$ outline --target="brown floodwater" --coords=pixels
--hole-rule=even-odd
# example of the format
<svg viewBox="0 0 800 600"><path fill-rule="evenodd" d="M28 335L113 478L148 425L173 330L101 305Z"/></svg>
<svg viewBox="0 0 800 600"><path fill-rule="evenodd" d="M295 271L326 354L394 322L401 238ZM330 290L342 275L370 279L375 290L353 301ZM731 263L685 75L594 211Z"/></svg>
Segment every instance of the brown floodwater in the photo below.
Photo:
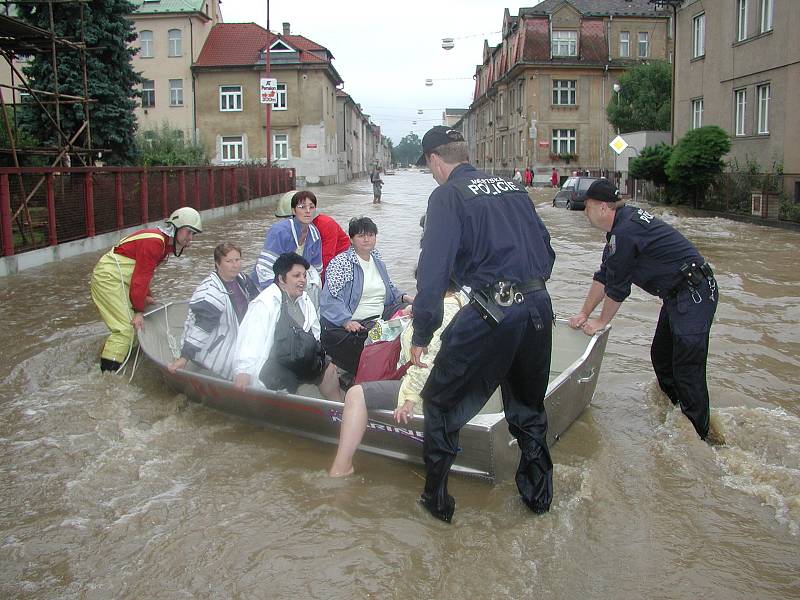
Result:
<svg viewBox="0 0 800 600"><path fill-rule="evenodd" d="M513 481L496 486L458 477L450 478L458 509L451 526L433 519L415 503L424 479L420 468L381 457L356 454L356 476L340 481L325 477L334 447L265 429L189 402L171 392L142 358L133 379L100 374L96 364L105 329L89 298L89 277L99 252L0 278L0 383L0 598L52 599L169 598L649 598L800 598L800 267L800 234L655 207L655 211L688 236L716 268L721 296L711 341L709 376L712 406L727 435L727 445L713 448L698 440L687 420L658 393L648 357L660 302L636 289L615 319L593 403L553 448L556 493L550 513L536 517L520 503ZM351 216L370 215L379 225L378 245L398 286L411 289L418 250L419 220L434 182L428 174L401 172L386 179L382 206L371 205L371 185L365 181L316 189L321 209L345 225ZM603 233L590 228L583 214L550 207L551 190L533 193L558 255L549 289L559 316L578 311L603 248ZM250 266L274 217L271 210L260 209L209 222L189 251L158 269L152 288L160 301L185 299L213 266L211 251L219 241L238 241Z"/></svg>

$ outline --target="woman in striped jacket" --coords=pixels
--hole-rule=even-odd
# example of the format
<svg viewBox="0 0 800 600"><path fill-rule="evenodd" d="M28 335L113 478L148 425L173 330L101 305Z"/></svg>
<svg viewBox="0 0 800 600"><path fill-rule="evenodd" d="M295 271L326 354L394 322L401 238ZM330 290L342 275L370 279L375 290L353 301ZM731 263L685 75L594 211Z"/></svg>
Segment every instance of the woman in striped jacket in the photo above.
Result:
<svg viewBox="0 0 800 600"><path fill-rule="evenodd" d="M240 273L241 265L241 250L231 243L218 244L214 251L215 272L202 281L193 294L189 303L189 311L185 322L180 357L167 366L171 372L184 368L191 361L225 379L232 379L232 363L238 328L247 310L249 301L258 295L258 290L249 278Z"/></svg>

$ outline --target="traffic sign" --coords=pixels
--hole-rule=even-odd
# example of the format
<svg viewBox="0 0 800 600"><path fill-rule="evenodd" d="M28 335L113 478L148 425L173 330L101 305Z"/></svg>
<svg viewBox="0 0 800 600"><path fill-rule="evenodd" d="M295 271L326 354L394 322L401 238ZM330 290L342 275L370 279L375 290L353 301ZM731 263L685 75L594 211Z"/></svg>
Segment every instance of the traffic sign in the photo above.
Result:
<svg viewBox="0 0 800 600"><path fill-rule="evenodd" d="M277 102L277 79L271 78L260 78L260 103L265 104L270 104L275 105Z"/></svg>
<svg viewBox="0 0 800 600"><path fill-rule="evenodd" d="M609 144L611 148L615 151L618 156L630 145L618 134Z"/></svg>

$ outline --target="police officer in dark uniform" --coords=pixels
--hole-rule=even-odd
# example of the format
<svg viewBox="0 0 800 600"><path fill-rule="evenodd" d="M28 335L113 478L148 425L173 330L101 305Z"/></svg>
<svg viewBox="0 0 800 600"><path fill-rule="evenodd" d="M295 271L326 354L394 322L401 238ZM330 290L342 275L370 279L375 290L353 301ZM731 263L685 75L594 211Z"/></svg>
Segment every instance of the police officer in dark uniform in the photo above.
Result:
<svg viewBox="0 0 800 600"><path fill-rule="evenodd" d="M607 232L602 261L580 313L570 318L570 325L591 335L609 323L631 291L631 284L635 284L647 292L660 297L663 303L651 348L651 359L660 387L674 404L679 404L682 411L689 419L700 437L705 440L709 434L709 398L706 380L706 366L710 329L718 303L718 290L712 269L693 245L680 233L657 217L641 209L625 206L616 187L603 178L594 182L587 191L585 213L592 226ZM599 318L588 318L602 300L603 304Z"/></svg>
<svg viewBox="0 0 800 600"><path fill-rule="evenodd" d="M553 312L545 282L550 276L555 257L548 233L522 184L483 173L469 164L467 143L458 131L437 125L423 137L423 155L417 164L427 164L439 186L429 197L417 277L418 292L413 307L412 361L425 368L424 354L433 334L442 322L443 300L450 279L471 289L472 302L460 310L441 337L441 347L422 392L425 419L423 452L426 468L426 484L420 501L435 517L450 522L456 503L447 491L448 473L458 451L459 431L481 408L500 385L509 429L518 441L522 453L515 480L523 499L530 509L538 513L548 511L552 500L552 462L546 442L547 418L543 403L549 377Z"/></svg>

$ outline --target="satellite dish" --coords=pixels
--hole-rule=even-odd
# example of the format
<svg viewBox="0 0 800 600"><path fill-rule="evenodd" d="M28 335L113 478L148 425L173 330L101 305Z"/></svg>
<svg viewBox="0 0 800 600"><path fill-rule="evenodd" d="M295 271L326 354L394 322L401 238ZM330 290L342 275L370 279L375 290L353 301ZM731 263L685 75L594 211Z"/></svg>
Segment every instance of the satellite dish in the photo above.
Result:
<svg viewBox="0 0 800 600"><path fill-rule="evenodd" d="M454 39L452 38L443 38L442 41L442 48L446 50L451 50L454 46Z"/></svg>

